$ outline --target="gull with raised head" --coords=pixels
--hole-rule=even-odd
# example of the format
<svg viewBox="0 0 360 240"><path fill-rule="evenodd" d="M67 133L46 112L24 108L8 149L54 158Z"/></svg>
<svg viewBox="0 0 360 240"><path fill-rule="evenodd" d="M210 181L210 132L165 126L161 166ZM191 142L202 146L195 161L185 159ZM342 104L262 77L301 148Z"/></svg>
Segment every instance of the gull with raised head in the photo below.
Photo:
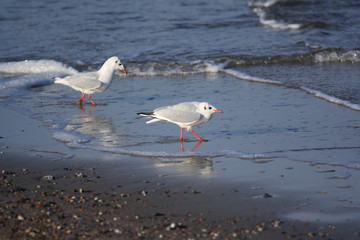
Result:
<svg viewBox="0 0 360 240"><path fill-rule="evenodd" d="M102 66L98 71L92 72L85 72L79 73L63 78L55 78L55 83L62 84L70 87L82 93L82 96L78 100L81 105L85 98L85 94L88 94L88 97L93 106L96 106L96 103L91 99L91 94L96 93L102 92L107 89L110 85L112 81L115 70L120 70L126 74L128 74L123 65L118 57L115 56L108 59Z"/></svg>
<svg viewBox="0 0 360 240"><path fill-rule="evenodd" d="M174 105L160 107L151 112L141 112L136 114L147 117L152 118L152 119L146 122L147 124L159 121L164 121L176 124L180 127L180 141L183 141L183 130L186 129L192 133L200 142L207 141L201 138L193 131L192 127L208 122L211 118L213 113L221 113L223 112L212 105L206 102L185 102Z"/></svg>

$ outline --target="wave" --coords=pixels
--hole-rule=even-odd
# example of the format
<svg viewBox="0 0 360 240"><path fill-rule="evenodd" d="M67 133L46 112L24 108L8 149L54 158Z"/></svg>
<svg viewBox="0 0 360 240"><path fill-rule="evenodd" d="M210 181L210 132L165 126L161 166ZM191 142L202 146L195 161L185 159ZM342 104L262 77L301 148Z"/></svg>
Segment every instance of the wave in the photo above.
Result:
<svg viewBox="0 0 360 240"><path fill-rule="evenodd" d="M360 63L360 51L356 49L350 50L339 48L328 48L300 54L283 55L265 56L247 57L237 56L226 56L220 57L219 62L226 63L225 65L229 68L237 66L246 66L265 65L286 63L295 64L318 63L350 63L355 64ZM309 44L303 43L307 46Z"/></svg>
<svg viewBox="0 0 360 240"><path fill-rule="evenodd" d="M322 92L321 91L312 89L307 87L301 86L300 89L304 90L304 91L317 97L325 100L329 102L344 106L354 110L360 111L360 106L359 104L355 104L345 100L340 99Z"/></svg>
<svg viewBox="0 0 360 240"><path fill-rule="evenodd" d="M303 63L310 62L327 63L329 58L332 62L348 62L355 63L360 61L360 51L355 50L347 51L343 49L326 49L311 53L286 56L263 57L255 58L251 58L227 57L223 58L217 62L209 61L197 61L189 63L171 63L167 64L157 63L151 63L140 65L142 66L131 67L130 71L132 75L141 76L150 76L161 75L165 76L172 75L183 75L205 73L224 73L242 80L266 84L279 85L284 87L295 88L306 92L317 97L332 103L340 105L360 112L360 105L329 95L319 90L312 89L304 86L290 85L286 83L279 81L252 76L243 72L231 68L235 65L252 65L288 63Z"/></svg>
<svg viewBox="0 0 360 240"><path fill-rule="evenodd" d="M325 49L314 52L303 54L286 55L280 56L247 58L235 56L236 57L223 57L215 61L196 61L189 63L152 63L142 64L139 66L131 67L130 71L132 75L141 76L149 76L162 75L166 76L171 75L183 75L205 73L224 73L242 80L260 83L269 84L298 89L306 92L317 97L332 103L347 107L353 110L360 111L360 105L327 94L321 91L304 86L300 86L292 84L290 85L286 83L279 81L252 76L243 72L233 69L234 65L263 65L285 63L296 63L300 64L307 63L348 63L356 63L360 62L360 51L356 50L352 50L348 51L344 49Z"/></svg>
<svg viewBox="0 0 360 240"><path fill-rule="evenodd" d="M248 6L251 7L266 7L266 8L271 6L277 3L279 1L277 0L269 0L267 1L253 1L248 3Z"/></svg>
<svg viewBox="0 0 360 240"><path fill-rule="evenodd" d="M27 61L10 62L0 63L0 72L4 77L0 83L0 97L6 97L11 96L19 92L19 90L28 89L34 87L49 85L53 83L55 77L62 76L71 75L77 73L77 71L71 67L69 67L62 63L52 60L25 60Z"/></svg>
<svg viewBox="0 0 360 240"><path fill-rule="evenodd" d="M275 5L280 1L277 0L270 0L266 1L252 1L248 3L248 6L253 9L253 12L259 17L259 21L262 25L267 26L274 29L283 30L297 30L303 27L303 25L298 23L288 23L274 19L270 19L268 12L268 8Z"/></svg>
<svg viewBox="0 0 360 240"><path fill-rule="evenodd" d="M329 50L319 52L314 55L314 61L320 63L331 63L342 62L359 63L360 61L360 51L358 50L352 50L348 51L344 50L340 49L342 50L329 51Z"/></svg>
<svg viewBox="0 0 360 240"><path fill-rule="evenodd" d="M283 82L252 76L243 72L233 69L234 66L241 65L254 65L282 63L304 63L308 62L323 63L345 62L356 63L360 62L360 51L356 50L347 51L343 49L325 49L320 51L303 54L284 56L245 58L236 56L234 57L222 57L216 61L197 61L181 63L177 62L170 62L165 63L161 62L141 63L129 63L128 68L130 75L137 76L156 76L185 75L207 73L213 74L220 73L224 73L243 80L267 84L280 85L285 87L296 88L332 103L344 106L360 112L360 105L329 95L319 90L304 86L289 85ZM24 89L52 84L55 77L77 73L78 71L62 63L51 60L34 60L30 61L13 62L5 63L0 63L0 72L5 73L4 77L0 83L0 96L11 96L15 90ZM27 75L16 76L20 74L25 74Z"/></svg>
<svg viewBox="0 0 360 240"><path fill-rule="evenodd" d="M349 50L340 48L328 48L302 54L266 56L252 56L248 57L236 56L217 56L216 59L206 61L200 60L189 62L128 62L128 66L130 74L138 76L156 76L181 75L205 73L217 73L221 71L225 68L230 68L235 65L263 65L283 63L360 63L360 49ZM63 63L52 60L25 60L27 61L10 62L0 63L0 73L6 74L11 76L16 75L45 74L62 75L70 75L78 73L77 70Z"/></svg>
<svg viewBox="0 0 360 240"><path fill-rule="evenodd" d="M96 145L84 144L78 142L80 141L72 141L66 144L70 147L88 149L104 152L114 153L119 154L130 155L144 157L152 157L173 158L177 158L202 157L214 158L221 157L229 157L242 159L247 160L252 160L267 159L276 158L278 156L266 155L259 153L245 153L237 151L231 150L225 150L217 152L210 153L200 152L178 152L154 151L146 151L134 150L126 149L118 147L108 147Z"/></svg>
<svg viewBox="0 0 360 240"><path fill-rule="evenodd" d="M273 19L268 19L267 16L266 11L260 8L254 8L253 11L258 15L260 23L265 26L272 27L270 28L281 30L296 30L301 28L302 26L302 24L293 23L289 24L290 23L281 22L277 20Z"/></svg>
<svg viewBox="0 0 360 240"><path fill-rule="evenodd" d="M351 22L354 21L354 26L357 19L354 15L353 4L351 1L333 1L333 4L329 4L325 1L297 0L298 1L288 0L249 0L248 5L257 16L261 24L270 28L280 30L294 30L311 28L337 32L340 30L344 30L345 25L351 25ZM339 9L343 10L341 16L333 14ZM320 8L323 11L319 11Z"/></svg>
<svg viewBox="0 0 360 240"><path fill-rule="evenodd" d="M223 72L231 75L242 80L261 83L269 84L278 85L285 87L293 88L297 89L302 90L314 96L335 104L347 107L353 110L360 111L360 106L359 104L355 104L348 101L344 100L338 98L327 94L319 90L312 89L308 87L302 86L289 85L280 81L277 81L260 78L243 73L235 70L225 69L224 68Z"/></svg>
<svg viewBox="0 0 360 240"><path fill-rule="evenodd" d="M270 80L253 76L235 70L229 69L223 69L222 72L226 73L240 79L248 81L263 83L269 84L280 85L284 85L282 82L278 81Z"/></svg>
<svg viewBox="0 0 360 240"><path fill-rule="evenodd" d="M66 74L74 74L78 72L74 69L74 68L66 66L65 64L52 60L24 60L26 61L0 63L0 72L14 74L26 74L45 73L54 72Z"/></svg>
<svg viewBox="0 0 360 240"><path fill-rule="evenodd" d="M203 61L199 60L187 63L182 63L174 62L165 64L161 62L141 63L135 63L131 66L128 67L130 75L143 76L157 76L182 75L186 75L204 73L217 73L221 71L226 64L216 64L211 61Z"/></svg>

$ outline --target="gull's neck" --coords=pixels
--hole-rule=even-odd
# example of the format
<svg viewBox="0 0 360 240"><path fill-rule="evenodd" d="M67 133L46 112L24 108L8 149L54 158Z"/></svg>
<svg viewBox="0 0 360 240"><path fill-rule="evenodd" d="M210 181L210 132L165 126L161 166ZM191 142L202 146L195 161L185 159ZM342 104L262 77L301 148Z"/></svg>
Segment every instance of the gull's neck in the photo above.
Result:
<svg viewBox="0 0 360 240"><path fill-rule="evenodd" d="M105 83L106 84L110 84L113 78L114 73L114 69L111 67L105 62L102 67L98 70L99 78L100 81Z"/></svg>

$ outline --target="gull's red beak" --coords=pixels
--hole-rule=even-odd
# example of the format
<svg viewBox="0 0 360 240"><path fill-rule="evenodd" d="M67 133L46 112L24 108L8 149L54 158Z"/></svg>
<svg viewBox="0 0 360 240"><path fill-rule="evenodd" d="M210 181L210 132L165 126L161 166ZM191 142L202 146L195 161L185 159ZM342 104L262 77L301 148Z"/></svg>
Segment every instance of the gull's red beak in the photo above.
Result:
<svg viewBox="0 0 360 240"><path fill-rule="evenodd" d="M128 74L126 70L125 69L124 67L123 69L120 70L122 71L126 74Z"/></svg>
<svg viewBox="0 0 360 240"><path fill-rule="evenodd" d="M218 109L214 110L214 111L219 113L223 113L223 111Z"/></svg>

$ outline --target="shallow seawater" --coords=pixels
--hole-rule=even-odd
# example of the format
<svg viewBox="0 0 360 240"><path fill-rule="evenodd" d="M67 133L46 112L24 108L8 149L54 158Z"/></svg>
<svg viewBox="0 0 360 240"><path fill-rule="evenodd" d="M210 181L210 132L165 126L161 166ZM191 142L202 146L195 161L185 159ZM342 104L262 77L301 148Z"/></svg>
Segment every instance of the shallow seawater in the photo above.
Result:
<svg viewBox="0 0 360 240"><path fill-rule="evenodd" d="M69 147L69 151L61 155L65 158L76 157L76 149L96 151L99 161L120 161L125 156L134 156L133 160L147 158L159 174L195 177L237 186L238 189L245 184L254 188L253 194L244 197L251 199L262 198L265 192L273 198L283 198L283 192L312 193L320 201L327 199L323 209L340 209L344 212L352 211L360 205L358 188L360 164L359 128L360 122L358 111L322 100L300 89L272 84L245 81L225 72L213 72L182 75L139 76L118 74L108 90L92 96L98 105L93 107L88 100L82 106L77 103L80 93L62 85L51 83L53 73L42 76L40 81L38 74L25 75L33 87L15 85L15 89L6 88L2 90L2 106L15 110L40 121L49 131L54 138ZM224 112L215 114L209 122L193 129L208 142L198 143L191 133L185 132L185 142L179 142L179 129L176 125L160 122L146 125L146 119L137 115L138 112L150 111L160 106L179 103L184 101L208 101ZM305 199L297 199L301 211L314 211ZM17 75L6 77L7 84L23 77ZM286 216L302 221L302 217L295 214Z"/></svg>
<svg viewBox="0 0 360 240"><path fill-rule="evenodd" d="M100 105L93 107L89 102L82 106L77 104L78 92L62 85L54 84L31 88L26 95L10 100L7 104L40 120L47 125L55 138L72 146L83 147L112 152L134 155L176 157L183 151L188 155L195 156L199 155L213 157L220 156L246 158L262 158L285 156L299 161L318 162L342 165L353 168L360 168L357 158L360 149L356 140L359 135L359 127L358 112L319 100L301 90L243 81L223 73L213 73L211 74L202 74L166 76L124 77L123 75L117 78L106 92L94 95L94 99ZM185 141L182 146L178 141L179 129L176 125L165 123L146 124L146 119L137 115L138 112L149 111L161 106L179 103L184 101L208 101L225 112L221 114L214 114L212 120L206 124L194 128L199 135L210 141L201 144L189 133L185 133ZM346 156L346 160L338 160L338 156ZM196 151L190 152L195 147Z"/></svg>

